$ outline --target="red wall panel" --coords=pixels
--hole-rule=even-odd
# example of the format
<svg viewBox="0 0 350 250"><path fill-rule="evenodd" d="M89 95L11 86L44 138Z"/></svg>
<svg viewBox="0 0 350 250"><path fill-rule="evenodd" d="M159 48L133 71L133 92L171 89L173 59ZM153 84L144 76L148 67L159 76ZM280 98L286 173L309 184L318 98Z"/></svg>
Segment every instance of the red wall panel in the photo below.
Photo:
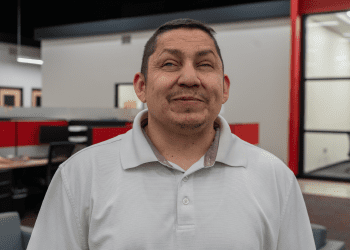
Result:
<svg viewBox="0 0 350 250"><path fill-rule="evenodd" d="M247 142L255 145L259 144L259 124L231 124L229 125L232 133L236 135L243 140Z"/></svg>
<svg viewBox="0 0 350 250"><path fill-rule="evenodd" d="M68 126L68 122L66 121L17 121L17 126L18 144L16 145L21 146L40 145L39 141L39 137L40 127L43 126Z"/></svg>
<svg viewBox="0 0 350 250"><path fill-rule="evenodd" d="M15 122L7 121L1 121L0 124L0 147L14 147L15 145Z"/></svg>
<svg viewBox="0 0 350 250"><path fill-rule="evenodd" d="M125 133L131 129L132 128L129 124L129 126L123 127L100 127L92 128L92 144L95 144L112 138Z"/></svg>

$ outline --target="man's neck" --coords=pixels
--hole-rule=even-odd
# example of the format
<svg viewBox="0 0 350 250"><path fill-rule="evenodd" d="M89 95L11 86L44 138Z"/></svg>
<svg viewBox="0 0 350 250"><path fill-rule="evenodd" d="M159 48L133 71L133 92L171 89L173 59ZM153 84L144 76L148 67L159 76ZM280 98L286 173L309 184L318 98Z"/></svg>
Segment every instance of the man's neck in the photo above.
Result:
<svg viewBox="0 0 350 250"><path fill-rule="evenodd" d="M202 129L202 132L192 133L191 135L184 133L182 134L178 132L172 132L166 129L151 123L144 128L147 135L157 149L167 160L175 162L181 160L192 162L192 161L196 162L207 152L211 145L215 137L215 130L213 124L206 129Z"/></svg>

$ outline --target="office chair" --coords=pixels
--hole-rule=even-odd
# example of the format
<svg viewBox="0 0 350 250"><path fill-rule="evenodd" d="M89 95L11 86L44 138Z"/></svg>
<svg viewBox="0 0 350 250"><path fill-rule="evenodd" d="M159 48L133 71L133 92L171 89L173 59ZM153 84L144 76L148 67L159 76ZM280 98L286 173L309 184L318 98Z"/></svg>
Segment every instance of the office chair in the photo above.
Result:
<svg viewBox="0 0 350 250"><path fill-rule="evenodd" d="M10 211L12 210L12 189L11 191L12 185L12 171L9 169L3 169L5 170L0 170L0 213Z"/></svg>
<svg viewBox="0 0 350 250"><path fill-rule="evenodd" d="M50 183L53 176L57 170L60 164L69 158L72 154L75 148L75 143L70 142L66 141L61 141L63 142L51 142L49 148L49 154L47 170L46 181L46 186L48 187ZM59 161L55 161L56 156L57 157L62 157Z"/></svg>
<svg viewBox="0 0 350 250"><path fill-rule="evenodd" d="M0 213L0 250L26 250L33 230L33 227L23 226L20 224L20 220L18 212L14 211L10 211L8 212Z"/></svg>

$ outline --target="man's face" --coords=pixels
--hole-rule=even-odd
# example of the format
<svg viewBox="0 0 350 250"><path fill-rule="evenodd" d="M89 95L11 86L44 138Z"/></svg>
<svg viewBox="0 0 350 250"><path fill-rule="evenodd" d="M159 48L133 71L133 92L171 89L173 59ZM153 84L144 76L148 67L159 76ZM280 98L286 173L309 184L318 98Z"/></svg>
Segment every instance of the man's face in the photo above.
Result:
<svg viewBox="0 0 350 250"><path fill-rule="evenodd" d="M156 50L149 58L148 65L148 77L146 87L144 84L144 76L140 73L136 74L134 80L134 89L140 100L147 103L149 114L149 121L152 120L169 128L188 128L189 130L211 124L217 117L220 111L222 104L226 102L229 96L230 81L227 75L223 76L222 65L219 55L217 53L214 42L206 32L196 29L187 29L181 28L166 32L158 38ZM178 100L182 97L191 97L200 100Z"/></svg>

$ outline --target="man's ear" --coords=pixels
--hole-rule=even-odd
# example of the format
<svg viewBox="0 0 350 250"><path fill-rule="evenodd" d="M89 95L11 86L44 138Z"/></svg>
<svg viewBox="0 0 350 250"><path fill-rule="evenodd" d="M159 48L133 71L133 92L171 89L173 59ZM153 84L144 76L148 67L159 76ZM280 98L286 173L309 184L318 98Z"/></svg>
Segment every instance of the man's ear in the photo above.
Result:
<svg viewBox="0 0 350 250"><path fill-rule="evenodd" d="M229 96L230 84L230 80L228 76L228 75L225 74L224 76L223 87L223 104L228 100Z"/></svg>
<svg viewBox="0 0 350 250"><path fill-rule="evenodd" d="M134 89L137 96L140 100L141 102L146 103L146 86L145 79L144 75L140 72L139 72L135 74L133 82Z"/></svg>

